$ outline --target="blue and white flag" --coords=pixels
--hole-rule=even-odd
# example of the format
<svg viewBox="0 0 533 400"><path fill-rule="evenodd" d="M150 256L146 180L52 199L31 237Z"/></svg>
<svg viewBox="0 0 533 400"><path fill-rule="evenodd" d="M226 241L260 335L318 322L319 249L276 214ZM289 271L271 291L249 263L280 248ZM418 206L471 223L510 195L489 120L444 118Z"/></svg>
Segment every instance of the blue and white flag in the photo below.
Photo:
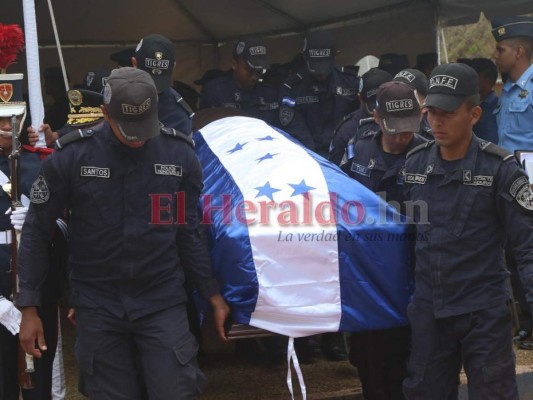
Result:
<svg viewBox="0 0 533 400"><path fill-rule="evenodd" d="M203 167L205 188L202 198L203 220L208 226L213 266L222 286L222 294L231 306L235 321L292 337L298 337L327 332L381 329L407 324L406 309L412 290L410 234L400 215L375 194L344 174L339 168L297 143L288 135L259 120L245 117L229 117L211 123L195 133L196 150Z"/></svg>

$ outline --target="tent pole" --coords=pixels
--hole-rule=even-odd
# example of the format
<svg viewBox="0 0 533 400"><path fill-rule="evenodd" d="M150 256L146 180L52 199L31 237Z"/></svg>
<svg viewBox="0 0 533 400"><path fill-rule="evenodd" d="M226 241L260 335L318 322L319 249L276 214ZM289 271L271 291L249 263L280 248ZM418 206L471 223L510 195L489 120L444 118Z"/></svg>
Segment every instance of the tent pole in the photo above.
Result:
<svg viewBox="0 0 533 400"><path fill-rule="evenodd" d="M55 18L52 5L50 0L48 0L48 5L51 18L52 25L56 42L56 44L60 61L60 65L62 70L63 77L66 91L70 90L69 89L69 85L65 66L61 47L58 34L57 29Z"/></svg>
<svg viewBox="0 0 533 400"><path fill-rule="evenodd" d="M440 20L438 6L436 6L435 9L435 19L436 33L435 37L436 43L437 61L437 65L441 65L441 53L440 32Z"/></svg>

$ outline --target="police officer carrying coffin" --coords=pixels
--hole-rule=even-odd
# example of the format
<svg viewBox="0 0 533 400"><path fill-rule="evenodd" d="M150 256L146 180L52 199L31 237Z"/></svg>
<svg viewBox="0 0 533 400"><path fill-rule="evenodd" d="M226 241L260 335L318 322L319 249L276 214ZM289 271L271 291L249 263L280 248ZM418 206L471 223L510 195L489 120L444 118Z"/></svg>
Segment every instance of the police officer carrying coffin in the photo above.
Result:
<svg viewBox="0 0 533 400"><path fill-rule="evenodd" d="M398 206L401 213L406 214L405 199L403 194L405 158L408 152L416 146L426 142L424 138L415 133L419 128L421 116L420 104L413 88L402 82L388 82L380 86L377 93L376 108L373 113L377 124L380 128L377 133L370 131L364 134L356 143L354 157L349 175L373 191L384 196L387 202ZM369 400L402 399L402 381L407 375L406 364L410 347L410 329L406 326L383 330L352 333L349 357L351 363L357 367L363 390L364 398Z"/></svg>
<svg viewBox="0 0 533 400"><path fill-rule="evenodd" d="M40 174L33 184L30 198L31 204L22 235L19 265L20 271L20 292L16 303L22 308L21 342L25 351L39 358L46 349L40 321L35 312L38 306L42 280L48 268L42 257L48 241L46 234L65 205L70 209L69 232L71 303L76 309L77 333L77 357L89 397L96 399L135 399L140 398L137 367L142 369L150 399L180 399L196 397L201 390L204 378L195 361L197 345L188 328L185 306L186 296L183 286L184 267L194 276L200 293L212 302L218 335L225 337L223 323L230 310L218 292L216 281L212 277L208 254L198 234L198 200L202 185L201 169L189 139L175 130L161 128L158 120L156 87L149 74L141 70L127 67L113 71L106 84L102 109L106 122L99 127L69 134L58 141L68 143L44 161ZM70 136L78 136L75 142Z"/></svg>
<svg viewBox="0 0 533 400"><path fill-rule="evenodd" d="M315 31L307 34L304 43L303 56L305 63L305 68L292 76L281 86L280 93L281 100L279 117L282 128L296 138L304 145L321 155L327 157L334 130L343 117L356 109L359 104L356 94L358 79L350 70L341 70L334 65L334 58L337 53L333 35L327 31Z"/></svg>
<svg viewBox="0 0 533 400"><path fill-rule="evenodd" d="M278 97L278 91L275 87L262 83L261 78L268 67L267 47L263 40L258 37L253 36L243 38L238 41L233 52L233 60L231 68L231 74L225 74L205 83L202 91L200 108L221 107L241 110L251 117L258 118L272 125L276 123L279 108Z"/></svg>
<svg viewBox="0 0 533 400"><path fill-rule="evenodd" d="M175 54L173 44L165 37L158 34L151 34L141 39L135 50L135 55L131 60L133 67L143 70L149 73L153 79L158 93L159 120L166 127L175 129L187 135L191 134L193 111L180 94L171 87L173 70L175 66Z"/></svg>
<svg viewBox="0 0 533 400"><path fill-rule="evenodd" d="M415 292L408 311L412 334L412 348L409 366L410 377L404 381L404 391L408 399L457 399L460 373L463 365L468 379L469 399L518 399L511 336L511 318L507 303L509 296L506 283L508 273L504 264L502 250L504 243L514 250L521 277L528 290L529 305L533 307L533 200L527 176L511 154L495 145L477 138L472 132L472 127L480 118L478 81L476 72L468 65L452 63L435 68L430 78L430 87L425 103L435 140L413 149L408 155L405 170L406 199L418 203L414 215L417 231L415 281Z"/></svg>
<svg viewBox="0 0 533 400"><path fill-rule="evenodd" d="M391 81L393 78L391 74L378 68L372 68L360 77L359 84L359 88L358 97L361 104L359 109L345 116L337 126L330 147L329 160L340 166L344 169L349 167L349 163L353 158L353 149L356 142L360 136L368 131L377 131L379 126L374 119L373 114L376 104L376 94L378 89L383 83Z"/></svg>
<svg viewBox="0 0 533 400"><path fill-rule="evenodd" d="M494 58L497 66L502 74L506 74L508 78L503 87L500 97L499 104L496 110L499 140L498 144L509 151L522 150L533 150L533 67L531 60L533 53L533 17L528 17L516 16L512 17L500 18L492 21L492 32L497 42Z"/></svg>

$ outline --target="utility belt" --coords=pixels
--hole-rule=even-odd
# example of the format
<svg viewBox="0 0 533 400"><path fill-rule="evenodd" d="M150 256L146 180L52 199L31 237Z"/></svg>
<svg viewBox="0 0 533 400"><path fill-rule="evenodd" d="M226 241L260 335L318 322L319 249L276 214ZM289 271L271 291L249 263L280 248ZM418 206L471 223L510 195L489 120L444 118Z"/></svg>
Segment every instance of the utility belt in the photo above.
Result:
<svg viewBox="0 0 533 400"><path fill-rule="evenodd" d="M11 244L12 242L12 231L10 230L6 230L8 231L0 231L0 244Z"/></svg>

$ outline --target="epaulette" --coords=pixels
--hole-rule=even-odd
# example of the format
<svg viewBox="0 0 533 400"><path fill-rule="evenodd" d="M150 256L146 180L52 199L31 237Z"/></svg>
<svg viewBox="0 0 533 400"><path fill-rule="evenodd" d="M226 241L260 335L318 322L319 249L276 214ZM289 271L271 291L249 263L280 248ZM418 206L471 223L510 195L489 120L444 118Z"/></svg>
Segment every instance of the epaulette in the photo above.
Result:
<svg viewBox="0 0 533 400"><path fill-rule="evenodd" d="M359 120L359 126L362 126L366 124L374 121L374 118L372 117L368 117L370 118L363 118Z"/></svg>
<svg viewBox="0 0 533 400"><path fill-rule="evenodd" d="M95 131L94 129L90 128L85 130L79 129L68 133L56 140L55 145L55 149L59 150L63 149L66 145L77 141L81 139L92 137Z"/></svg>
<svg viewBox="0 0 533 400"><path fill-rule="evenodd" d="M193 148L195 147L195 144L191 137L190 137L175 129L166 127L161 127L161 133L165 135L171 136L182 140L184 141Z"/></svg>
<svg viewBox="0 0 533 400"><path fill-rule="evenodd" d="M350 65L344 66L343 66L340 71L346 74L354 76L354 77L358 77L359 66Z"/></svg>
<svg viewBox="0 0 533 400"><path fill-rule="evenodd" d="M433 145L435 142L436 141L432 140L421 144L415 147L408 152L406 158L410 157L410 156L419 151L423 149L425 149Z"/></svg>
<svg viewBox="0 0 533 400"><path fill-rule="evenodd" d="M495 155L499 157L505 161L509 159L510 158L514 157L513 154L491 142L485 141L481 141L480 144L480 149L490 154Z"/></svg>
<svg viewBox="0 0 533 400"><path fill-rule="evenodd" d="M292 86L297 83L303 80L303 76L301 74L297 73L295 74L293 74L288 77L283 84L285 86L290 89L292 89Z"/></svg>
<svg viewBox="0 0 533 400"><path fill-rule="evenodd" d="M343 116L343 117L336 126L334 130L334 135L348 120L352 119L355 114L356 114L357 110L355 110Z"/></svg>
<svg viewBox="0 0 533 400"><path fill-rule="evenodd" d="M183 108L189 117L190 118L192 118L194 115L195 114L191 107L188 104L180 94L178 93L179 94L175 97L176 99L177 104Z"/></svg>

